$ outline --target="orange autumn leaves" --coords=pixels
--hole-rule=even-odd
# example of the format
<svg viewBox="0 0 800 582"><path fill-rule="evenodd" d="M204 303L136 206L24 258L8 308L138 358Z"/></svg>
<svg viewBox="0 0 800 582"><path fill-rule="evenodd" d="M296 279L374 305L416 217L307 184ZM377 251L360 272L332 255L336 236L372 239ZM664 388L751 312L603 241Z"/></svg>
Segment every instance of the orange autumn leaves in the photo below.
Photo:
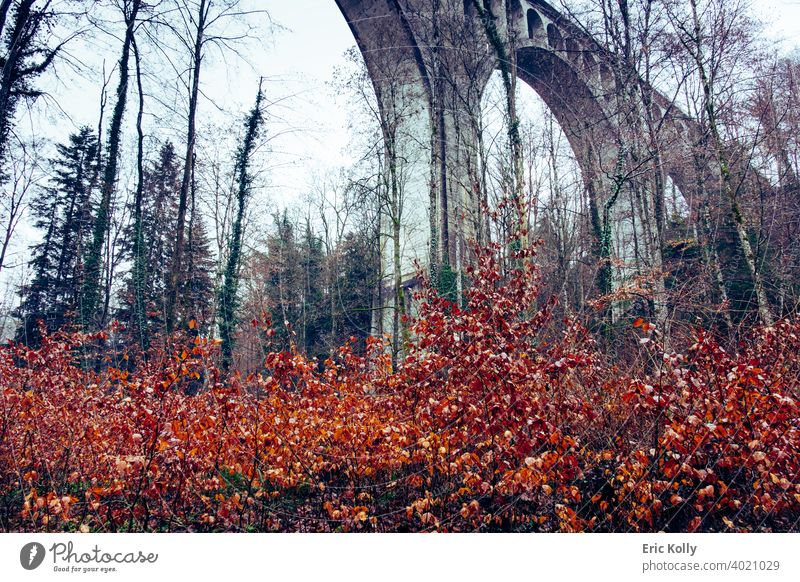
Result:
<svg viewBox="0 0 800 582"><path fill-rule="evenodd" d="M368 339L363 355L347 344L322 366L295 352L268 353L259 376L223 375L215 365L215 342L202 338L174 337L172 348L120 359L120 368L80 366L81 344L109 340L103 336L58 335L47 337L37 350L14 344L0 351L0 520L3 530L84 531L675 531L797 530L800 511L800 433L798 405L800 322L785 322L753 334L737 355L722 350L709 333L700 330L684 353L661 354L647 372L625 375L608 367L584 328L574 322L558 333L547 327L549 306L531 310L537 287L536 273L515 273L503 280L489 250L478 254L475 277L461 308L424 286L417 299L419 311L405 359L394 371L382 340ZM651 324L636 320L632 330L649 335Z"/></svg>

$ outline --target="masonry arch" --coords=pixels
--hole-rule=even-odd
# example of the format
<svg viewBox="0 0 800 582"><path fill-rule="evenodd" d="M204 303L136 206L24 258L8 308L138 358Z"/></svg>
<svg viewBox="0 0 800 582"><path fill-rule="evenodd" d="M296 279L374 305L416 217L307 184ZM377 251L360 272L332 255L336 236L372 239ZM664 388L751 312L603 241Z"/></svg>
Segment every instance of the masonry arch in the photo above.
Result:
<svg viewBox="0 0 800 582"><path fill-rule="evenodd" d="M611 124L599 102L586 82L577 72L573 64L557 56L553 51L535 47L527 47L517 50L518 77L538 94L554 115L569 141L582 172L585 182L594 179L600 174L604 164L601 152L606 151L614 143L608 139L613 133Z"/></svg>
<svg viewBox="0 0 800 582"><path fill-rule="evenodd" d="M542 33L543 27L543 22L541 17L535 9L528 9L526 16L528 36L529 39L533 39Z"/></svg>
<svg viewBox="0 0 800 582"><path fill-rule="evenodd" d="M532 202L545 202L549 192L554 186L546 175L551 154L558 158L560 176L572 187L578 181L583 186L583 171L579 163L574 139L570 139L566 130L562 125L563 115L560 120L550 105L532 85L520 77L517 87L517 112L520 124L520 135L523 145L526 178L526 187L532 198ZM481 98L481 126L483 130L486 161L490 164L508 164L508 130L504 88L500 71L494 71ZM498 179L497 169L489 168L489 181ZM555 149L549 152L550 145ZM490 187L498 185L489 183Z"/></svg>
<svg viewBox="0 0 800 582"><path fill-rule="evenodd" d="M496 56L482 31L483 27L467 9L473 3L464 1L465 14L455 16L462 33L455 44L439 46L440 54L464 56L432 68L431 42L426 42L426 21L418 12L425 3L415 4L414 0L336 0L354 35L367 64L382 110L390 108L383 86L385 59L405 77L404 95L416 95L416 117L406 125L407 151L422 152L413 170L419 207L436 209L440 242L440 256L459 254L452 241L473 239L480 214L475 178L463 168L471 166L480 136L465 121L480 105L480 89L496 66ZM492 0L491 5L500 33L516 40L518 76L539 94L559 122L577 159L589 198L594 197L594 218L608 193L618 155L619 119L614 116L614 78L607 49L547 3L540 0ZM663 117L658 138L662 153L663 171L690 200L693 196L697 171L692 167L700 132L697 123L679 111L669 99L656 92L653 98ZM455 86L443 93L435 80L447 77ZM509 7L512 19L500 18Z"/></svg>

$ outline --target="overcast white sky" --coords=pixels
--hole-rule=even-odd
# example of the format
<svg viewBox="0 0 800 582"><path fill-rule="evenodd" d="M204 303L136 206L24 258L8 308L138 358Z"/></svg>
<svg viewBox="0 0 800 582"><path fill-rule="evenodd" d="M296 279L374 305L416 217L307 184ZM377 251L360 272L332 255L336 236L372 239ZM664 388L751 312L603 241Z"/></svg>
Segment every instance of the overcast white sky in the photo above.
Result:
<svg viewBox="0 0 800 582"><path fill-rule="evenodd" d="M216 50L210 50L201 75L201 88L207 99L200 99L199 124L236 122L252 106L259 77L264 76L270 129L273 134L282 133L270 145L281 156L273 173L273 191L283 187L295 193L303 188L303 181L297 179L315 159L324 165L340 164L339 154L347 141L345 110L335 103L329 83L336 65L341 63L343 53L356 43L334 0L244 0L247 8L268 11L273 22L278 25L270 30L265 18L258 16L250 20L259 26L253 33L260 38L243 45L243 59L229 55L224 62ZM61 112L51 104L32 123L50 125L48 133L54 140L63 140L80 125L96 126L103 65L108 71L118 59L119 41L111 36L103 38L93 38L72 52L81 59L84 70L81 75L62 75L60 85L51 91L57 98ZM176 116L164 116L160 109L158 121L148 116L145 120L145 131L171 136L179 143L185 136L185 120ZM149 94L161 93L160 83L169 87L175 74L170 68L154 69L153 63L162 62L151 53L145 60L152 76L146 83L145 92ZM129 123L133 122L136 95L132 90L127 117ZM158 106L149 100L145 107L152 113ZM108 92L112 93L117 79L112 79ZM280 198L293 198L292 192L285 192ZM185 109L185 102L177 104L179 109ZM113 96L107 108L113 106Z"/></svg>

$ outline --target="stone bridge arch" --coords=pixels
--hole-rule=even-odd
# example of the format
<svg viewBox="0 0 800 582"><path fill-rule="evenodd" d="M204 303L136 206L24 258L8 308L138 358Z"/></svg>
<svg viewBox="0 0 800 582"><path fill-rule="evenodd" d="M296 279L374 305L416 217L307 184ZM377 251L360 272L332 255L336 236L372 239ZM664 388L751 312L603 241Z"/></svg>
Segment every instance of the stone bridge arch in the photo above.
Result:
<svg viewBox="0 0 800 582"><path fill-rule="evenodd" d="M548 105L567 134L583 172L590 177L611 172L616 158L616 145L608 137L618 134L614 75L612 70L610 53L573 23L548 4L537 0L524 0L525 18L517 23L517 59L519 76L537 92ZM666 154L662 171L673 180L681 192L688 193L692 191L694 176L687 174L686 168L691 166L693 152L700 140L700 129L696 122L683 113L665 96L655 90L653 111L660 126L658 137L660 150ZM594 160L585 152L595 149ZM524 38L520 33L524 28L526 33Z"/></svg>
<svg viewBox="0 0 800 582"><path fill-rule="evenodd" d="M434 213L430 223L436 251L429 254L428 238L420 233L409 233L407 260L430 257L450 264L459 271L466 240L482 236L480 181L476 175L481 95L498 63L471 0L438 0L441 12L433 15L434 0L336 0L352 31L368 67L383 116L389 118L396 112L398 95L405 113L397 146L405 165L407 196L418 224L426 224L428 208ZM617 135L622 131L617 113L611 54L569 19L542 0L490 0L498 31L514 44L518 78L532 87L549 107L570 141L590 196L594 193L592 215L597 219L597 210L611 190L610 183L618 157ZM659 117L658 146L663 155L662 171L692 203L696 175L693 166L694 152L701 139L700 127L657 90L653 92L654 110Z"/></svg>

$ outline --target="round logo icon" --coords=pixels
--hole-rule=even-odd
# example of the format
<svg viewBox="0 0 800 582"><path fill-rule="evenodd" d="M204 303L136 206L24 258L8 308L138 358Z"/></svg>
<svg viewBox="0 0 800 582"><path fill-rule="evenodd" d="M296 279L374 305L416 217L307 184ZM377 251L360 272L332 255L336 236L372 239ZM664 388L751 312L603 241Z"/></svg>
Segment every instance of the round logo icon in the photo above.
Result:
<svg viewBox="0 0 800 582"><path fill-rule="evenodd" d="M45 549L43 545L37 542L31 542L24 545L20 552L20 562L23 568L27 570L33 570L39 567L42 563L45 557Z"/></svg>

